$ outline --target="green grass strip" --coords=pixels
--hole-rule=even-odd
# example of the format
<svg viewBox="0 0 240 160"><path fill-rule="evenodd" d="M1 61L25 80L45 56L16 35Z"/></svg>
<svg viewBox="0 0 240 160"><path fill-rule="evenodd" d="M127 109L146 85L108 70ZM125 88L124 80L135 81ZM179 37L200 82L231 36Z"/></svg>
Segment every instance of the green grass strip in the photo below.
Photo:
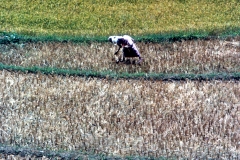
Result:
<svg viewBox="0 0 240 160"><path fill-rule="evenodd" d="M177 81L186 80L240 80L240 72L232 73L227 73L223 72L219 73L194 74L187 74L165 73L124 73L118 74L114 72L106 70L107 71L99 72L91 70L84 70L62 69L58 68L42 67L36 67L38 66L30 67L26 67L10 65L7 65L0 63L0 69L3 70L7 70L16 72L31 73L40 73L48 75L49 74L56 75L71 76L92 77L100 78L115 79L136 79L153 80L157 80L168 81L173 80Z"/></svg>
<svg viewBox="0 0 240 160"><path fill-rule="evenodd" d="M205 39L216 39L214 38L223 39L229 37L235 37L240 35L240 28L236 27L234 28L229 28L221 30L208 31L202 30L203 31L195 30L189 30L174 32L170 32L151 34L133 36L134 40L140 42L152 42L156 43L163 42L171 42L183 40ZM15 33L7 32L0 32L0 44L21 43L45 42L64 42L85 43L90 43L95 42L104 43L108 42L108 36L67 36L51 35L33 36L23 35Z"/></svg>
<svg viewBox="0 0 240 160"><path fill-rule="evenodd" d="M143 160L150 159L165 160L168 158L162 157L155 158L151 157L132 156L122 157L114 155L106 155L106 153L100 153L96 154L94 150L88 151L74 150L70 151L62 150L50 150L46 149L22 146L14 145L12 146L0 143L0 154L15 155L20 155L21 157L25 157L29 156L34 157L38 159L44 157L46 157L52 159L80 159L93 159L91 160L98 159L111 160L115 159L122 160L120 159L137 160L135 159Z"/></svg>

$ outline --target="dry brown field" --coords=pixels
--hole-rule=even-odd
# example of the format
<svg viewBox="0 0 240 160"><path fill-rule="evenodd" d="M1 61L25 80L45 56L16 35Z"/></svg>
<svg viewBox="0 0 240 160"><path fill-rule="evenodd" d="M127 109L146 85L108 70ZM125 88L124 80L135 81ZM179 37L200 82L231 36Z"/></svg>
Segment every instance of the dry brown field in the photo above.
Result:
<svg viewBox="0 0 240 160"><path fill-rule="evenodd" d="M159 157L159 156L181 158L188 157L193 159L198 158L239 158L240 148L240 81L164 81L130 80L113 80L67 76L35 74L27 74L2 70L0 74L0 143L18 146L44 148L52 150L81 150L90 152L121 156L133 155ZM33 53L33 44L29 44L29 58L25 57L21 59L21 50L15 50L11 52L19 51L19 62L16 57L11 63L24 65L39 64L48 59L50 65L63 66L60 55L51 61L50 56L52 52L56 54L55 50L49 50L48 46L44 44ZM82 63L86 66L96 65L109 67L106 59L112 58L110 54L102 51L108 58L103 57L104 61L97 64L87 63L93 55L89 56L85 55L87 60ZM71 52L68 54L71 67L79 67L74 60L79 61L77 57L73 58L70 53L74 51L69 48ZM105 47L110 45L100 45L100 52ZM10 63L10 58L6 57L5 61ZM70 46L59 45L65 49ZM156 67L152 59L153 69ZM192 44L205 42L197 41ZM113 48L106 51L112 52ZM97 54L98 48L94 48ZM149 44L149 52L151 47Z"/></svg>
<svg viewBox="0 0 240 160"><path fill-rule="evenodd" d="M144 59L144 61L141 66L135 65L117 65L114 60L114 53L118 47L111 44L103 43L82 44L49 42L47 43L34 43L15 45L17 44L4 45L0 45L0 57L1 63L22 66L33 66L50 67L91 70L100 71L109 70L118 73L126 72L130 73L143 72L152 73L150 72L159 73L195 73L228 72L240 72L240 44L234 44L235 41L239 41L239 37L234 39L228 39L228 41L216 39L206 40L195 40L170 43L148 43L138 42L137 45Z"/></svg>

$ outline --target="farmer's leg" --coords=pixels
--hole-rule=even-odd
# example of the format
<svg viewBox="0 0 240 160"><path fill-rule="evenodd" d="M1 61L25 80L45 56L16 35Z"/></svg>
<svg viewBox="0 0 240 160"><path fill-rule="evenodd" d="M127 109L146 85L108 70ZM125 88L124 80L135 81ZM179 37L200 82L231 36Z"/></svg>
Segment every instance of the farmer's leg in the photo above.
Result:
<svg viewBox="0 0 240 160"><path fill-rule="evenodd" d="M128 56L130 52L129 48L125 48L125 46L122 51L122 61L125 61L125 57L130 57Z"/></svg>
<svg viewBox="0 0 240 160"><path fill-rule="evenodd" d="M119 58L116 54L115 56L114 54L116 63L119 63Z"/></svg>

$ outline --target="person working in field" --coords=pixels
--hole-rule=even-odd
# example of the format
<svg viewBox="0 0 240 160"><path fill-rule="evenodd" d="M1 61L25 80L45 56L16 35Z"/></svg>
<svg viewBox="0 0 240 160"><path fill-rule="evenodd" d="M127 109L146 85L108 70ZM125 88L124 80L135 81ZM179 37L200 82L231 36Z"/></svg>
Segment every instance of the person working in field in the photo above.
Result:
<svg viewBox="0 0 240 160"><path fill-rule="evenodd" d="M116 43L119 47L117 51L116 53L115 51L115 55L117 55L117 54L121 48L123 48L122 51L123 55L122 56L122 60L120 61L125 61L125 57L138 57L139 59L138 64L140 64L142 60L142 58L134 42L133 38L129 37L131 36L125 35L123 36L110 36L108 39L110 42L116 45ZM119 61L119 59L117 59L116 62L117 64Z"/></svg>

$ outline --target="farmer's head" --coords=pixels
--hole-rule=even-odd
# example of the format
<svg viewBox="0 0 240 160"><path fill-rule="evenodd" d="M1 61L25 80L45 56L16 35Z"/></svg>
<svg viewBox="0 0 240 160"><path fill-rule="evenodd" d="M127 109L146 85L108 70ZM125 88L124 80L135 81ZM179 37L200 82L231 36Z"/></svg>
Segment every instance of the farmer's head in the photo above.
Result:
<svg viewBox="0 0 240 160"><path fill-rule="evenodd" d="M122 38L122 36L110 36L108 39L108 41L116 45L119 38Z"/></svg>

